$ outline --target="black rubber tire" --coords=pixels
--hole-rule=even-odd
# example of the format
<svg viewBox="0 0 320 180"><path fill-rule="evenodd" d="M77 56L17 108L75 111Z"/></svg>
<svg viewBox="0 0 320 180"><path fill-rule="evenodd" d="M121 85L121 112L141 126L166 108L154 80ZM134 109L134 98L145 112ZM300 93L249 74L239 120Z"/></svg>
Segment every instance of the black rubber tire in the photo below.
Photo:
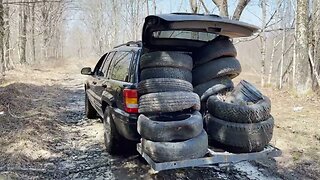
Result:
<svg viewBox="0 0 320 180"><path fill-rule="evenodd" d="M170 112L175 112L185 110L190 108L194 110L200 110L200 100L198 95L192 92L189 92L178 91L174 92L166 92L154 93L146 94L140 97L139 102L139 113L151 113Z"/></svg>
<svg viewBox="0 0 320 180"><path fill-rule="evenodd" d="M263 150L266 145L271 141L273 134L274 120L272 116L264 121L259 123L245 124L228 122L220 119L216 118L209 114L208 113L205 117L206 130L208 134L209 140L209 144L216 147L220 147L230 152L241 153L253 152L257 152Z"/></svg>
<svg viewBox="0 0 320 180"><path fill-rule="evenodd" d="M168 51L155 51L157 52L153 52L147 53L141 56L140 67L142 69L148 68L163 67L168 67L183 68L191 71L193 67L193 61L191 56L187 54L184 54L180 52Z"/></svg>
<svg viewBox="0 0 320 180"><path fill-rule="evenodd" d="M141 81L148 79L157 78L170 78L179 79L187 81L191 83L192 81L192 75L191 71L184 69L175 68L167 67L161 67L157 68L148 68L141 71L141 75L140 77Z"/></svg>
<svg viewBox="0 0 320 180"><path fill-rule="evenodd" d="M216 38L211 42L205 46L196 51L194 55L194 61L195 65L199 65L204 64L212 60L223 57L236 57L237 55L237 51L235 47L228 37L224 37L220 36Z"/></svg>
<svg viewBox="0 0 320 180"><path fill-rule="evenodd" d="M155 142L144 139L142 139L142 147L143 151L151 157L154 161L159 162L166 162L182 160L199 158L204 156L207 152L208 144L208 138L206 132L203 130L200 135L194 138L185 141L177 142Z"/></svg>
<svg viewBox="0 0 320 180"><path fill-rule="evenodd" d="M209 96L217 94L222 91L228 90L227 91L234 89L234 85L232 81L229 77L217 77L219 78L215 78L205 83L201 84L200 84L194 88L194 92L198 94L200 97L201 101L206 101Z"/></svg>
<svg viewBox="0 0 320 180"><path fill-rule="evenodd" d="M149 93L165 92L180 91L184 91L191 92L193 91L193 87L191 83L183 80L178 79L166 78L157 78L153 79L149 79L139 82L138 86L137 88L140 95L148 94Z"/></svg>
<svg viewBox="0 0 320 180"><path fill-rule="evenodd" d="M210 114L211 114L220 119L231 122L240 123L257 123L265 120L269 118L270 116L271 106L271 102L269 98L263 95L263 99L252 105L240 104L229 103L222 100L221 99L218 94L213 96L210 96L207 102L207 108Z"/></svg>
<svg viewBox="0 0 320 180"><path fill-rule="evenodd" d="M240 63L236 58L232 57L223 57L225 58L220 58L197 67L192 71L193 79L193 80L192 84L195 86L210 81L210 80L218 77L227 76L231 78L232 79L238 76L241 72L241 67Z"/></svg>
<svg viewBox="0 0 320 180"><path fill-rule="evenodd" d="M180 141L187 140L193 138L197 136L202 132L203 128L203 123L202 116L197 110L192 113L184 115L188 118L182 120L168 121L155 121L149 118L142 114L138 117L137 127L138 131L142 138L153 141L157 142L161 142Z"/></svg>
<svg viewBox="0 0 320 180"><path fill-rule="evenodd" d="M119 134L113 119L110 115L110 109L106 108L104 115L104 121L103 119L104 129L104 142L106 149L107 152L111 155L129 154L135 152L136 148L136 142L127 139Z"/></svg>
<svg viewBox="0 0 320 180"><path fill-rule="evenodd" d="M103 122L104 126L104 142L106 149L106 150L109 154L113 155L118 153L120 149L120 140L123 139L117 130L113 120L110 114L110 113L109 109L106 109L104 114L104 118Z"/></svg>
<svg viewBox="0 0 320 180"><path fill-rule="evenodd" d="M89 100L87 93L86 91L85 93L85 114L88 119L93 119L97 118L97 112L94 108Z"/></svg>

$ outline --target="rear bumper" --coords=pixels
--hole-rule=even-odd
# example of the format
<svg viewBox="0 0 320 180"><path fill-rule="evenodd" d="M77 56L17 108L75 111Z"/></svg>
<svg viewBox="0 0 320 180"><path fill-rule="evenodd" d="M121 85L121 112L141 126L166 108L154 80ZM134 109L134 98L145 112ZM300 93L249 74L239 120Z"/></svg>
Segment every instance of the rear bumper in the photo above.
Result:
<svg viewBox="0 0 320 180"><path fill-rule="evenodd" d="M126 139L134 141L139 141L141 137L137 131L137 125L138 115L132 115L127 113L122 110L117 108L113 108L111 112L111 114L119 134L126 138Z"/></svg>

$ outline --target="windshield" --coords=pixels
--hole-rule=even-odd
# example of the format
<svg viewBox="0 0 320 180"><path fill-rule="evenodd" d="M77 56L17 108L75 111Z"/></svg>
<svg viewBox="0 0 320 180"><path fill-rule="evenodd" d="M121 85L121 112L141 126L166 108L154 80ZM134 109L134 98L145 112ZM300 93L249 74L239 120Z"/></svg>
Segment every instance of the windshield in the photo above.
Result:
<svg viewBox="0 0 320 180"><path fill-rule="evenodd" d="M200 32L181 30L169 30L167 31L157 31L153 32L153 37L156 38L160 39L163 38L182 39L192 40L205 41L210 41L214 39L217 35L218 34L204 32Z"/></svg>

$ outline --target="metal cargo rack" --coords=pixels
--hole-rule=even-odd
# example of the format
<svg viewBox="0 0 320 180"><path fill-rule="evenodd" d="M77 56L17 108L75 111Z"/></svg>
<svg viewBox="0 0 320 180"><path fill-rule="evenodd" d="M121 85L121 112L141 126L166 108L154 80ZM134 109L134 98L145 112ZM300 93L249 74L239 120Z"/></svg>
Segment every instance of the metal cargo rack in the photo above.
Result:
<svg viewBox="0 0 320 180"><path fill-rule="evenodd" d="M237 154L226 152L221 152L221 150L216 149L212 148L208 148L208 152L205 157L201 158L194 159L190 159L178 161L167 162L163 162L159 163L152 160L150 156L149 156L142 150L141 143L137 143L137 150L141 155L148 163L155 172L166 170L182 168L193 167L204 167L216 164L222 164L235 163L243 161L254 160L273 157L278 157L282 154L281 150L271 145L268 145L263 151L250 153L243 153Z"/></svg>

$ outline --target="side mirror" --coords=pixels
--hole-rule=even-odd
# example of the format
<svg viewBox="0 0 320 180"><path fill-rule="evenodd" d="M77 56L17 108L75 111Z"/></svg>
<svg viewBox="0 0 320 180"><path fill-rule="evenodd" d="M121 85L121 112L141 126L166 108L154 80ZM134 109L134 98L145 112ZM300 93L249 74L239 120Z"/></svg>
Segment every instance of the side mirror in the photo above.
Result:
<svg viewBox="0 0 320 180"><path fill-rule="evenodd" d="M90 67L85 67L81 69L81 74L86 75L92 75L92 71Z"/></svg>

